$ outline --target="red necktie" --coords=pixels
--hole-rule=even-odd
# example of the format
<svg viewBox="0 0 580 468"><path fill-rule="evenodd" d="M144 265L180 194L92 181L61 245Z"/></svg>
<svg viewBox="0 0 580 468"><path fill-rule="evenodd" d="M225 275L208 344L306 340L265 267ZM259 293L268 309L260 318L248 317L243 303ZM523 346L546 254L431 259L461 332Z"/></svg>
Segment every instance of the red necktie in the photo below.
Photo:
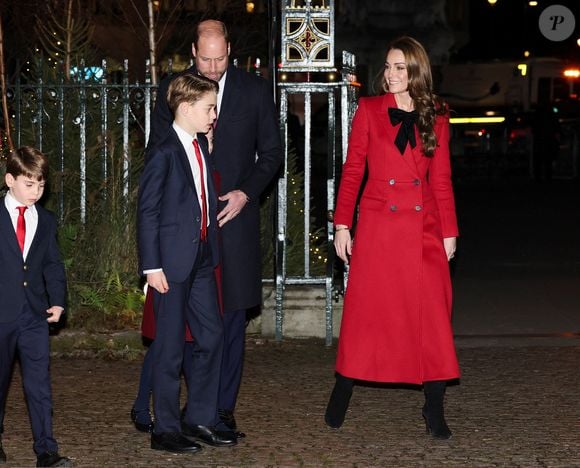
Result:
<svg viewBox="0 0 580 468"><path fill-rule="evenodd" d="M207 207L206 200L205 185L203 165L203 160L197 139L194 139L193 142L194 147L197 161L199 166L200 171L201 187L201 205L202 210L201 229L201 240L205 241L207 237Z"/></svg>
<svg viewBox="0 0 580 468"><path fill-rule="evenodd" d="M19 246L22 252L24 251L24 247L26 231L26 225L24 215L24 213L28 207L26 206L18 206L17 208L19 211L19 215L17 220L17 224L16 233Z"/></svg>

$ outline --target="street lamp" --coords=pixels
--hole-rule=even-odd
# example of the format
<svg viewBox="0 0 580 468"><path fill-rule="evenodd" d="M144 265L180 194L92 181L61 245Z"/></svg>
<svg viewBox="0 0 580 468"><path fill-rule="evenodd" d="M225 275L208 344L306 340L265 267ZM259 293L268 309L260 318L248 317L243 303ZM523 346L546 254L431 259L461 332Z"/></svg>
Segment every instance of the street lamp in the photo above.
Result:
<svg viewBox="0 0 580 468"><path fill-rule="evenodd" d="M488 0L488 3L491 5L495 5L497 2L497 0Z"/></svg>

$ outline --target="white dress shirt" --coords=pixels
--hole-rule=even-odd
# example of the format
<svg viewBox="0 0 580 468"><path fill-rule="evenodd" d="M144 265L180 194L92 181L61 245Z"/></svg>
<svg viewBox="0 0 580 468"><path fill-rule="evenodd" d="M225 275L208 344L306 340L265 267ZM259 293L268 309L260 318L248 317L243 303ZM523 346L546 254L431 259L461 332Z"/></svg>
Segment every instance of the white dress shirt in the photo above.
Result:
<svg viewBox="0 0 580 468"><path fill-rule="evenodd" d="M219 88L217 98L217 119L219 119L219 114L221 110L221 106L226 79L227 71L222 75L222 76L218 82Z"/></svg>
<svg viewBox="0 0 580 468"><path fill-rule="evenodd" d="M177 134L186 152L192 173L199 204L201 209L202 200L201 197L202 192L201 187L201 174L199 165L197 160L193 143L193 139L197 139L197 135L191 135L183 129L173 122L173 127ZM207 196L208 192L207 180L208 174L207 168L203 156L203 150L199 144L202 156L204 188L206 195L206 212L208 213L207 222L208 227L210 223L209 214L209 208Z"/></svg>
<svg viewBox="0 0 580 468"><path fill-rule="evenodd" d="M196 158L193 140L198 138L196 135L191 135L186 131L174 122L173 122L172 126L185 150L193 176L195 188L197 193L198 202L201 210L202 203L201 194L201 174L199 165ZM211 224L209 213L208 189L207 182L208 172L203 155L203 151L200 144L200 152L202 155L202 159L204 179L204 185L206 196L206 201L207 225ZM162 268L143 270L143 275L162 271Z"/></svg>
<svg viewBox="0 0 580 468"><path fill-rule="evenodd" d="M26 226L25 239L23 253L23 259L26 260L31 245L38 226L38 213L34 204L24 211L24 217ZM9 213L16 234L19 212L18 207L24 205L16 200L11 194L9 190L5 197L5 205Z"/></svg>

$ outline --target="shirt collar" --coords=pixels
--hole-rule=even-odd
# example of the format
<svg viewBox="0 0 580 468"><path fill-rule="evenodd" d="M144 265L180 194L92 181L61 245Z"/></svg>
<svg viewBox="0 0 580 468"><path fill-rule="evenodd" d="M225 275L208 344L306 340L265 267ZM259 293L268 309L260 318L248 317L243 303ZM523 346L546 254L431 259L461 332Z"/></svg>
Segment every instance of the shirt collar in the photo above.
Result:
<svg viewBox="0 0 580 468"><path fill-rule="evenodd" d="M174 121L172 125L179 139L185 148L190 148L193 140L198 138L196 134L192 135L190 134L185 130L181 127Z"/></svg>
<svg viewBox="0 0 580 468"><path fill-rule="evenodd" d="M23 206L23 204L16 200L12 194L8 191L6 192L5 201L5 205L7 209L11 214L15 211L16 211L18 207ZM34 212L36 211L35 205L31 205L33 206L29 206L27 211Z"/></svg>
<svg viewBox="0 0 580 468"><path fill-rule="evenodd" d="M227 73L227 68L226 70L222 76L219 80L218 82L219 88L220 91L223 92L223 89L225 84Z"/></svg>
<svg viewBox="0 0 580 468"><path fill-rule="evenodd" d="M218 82L218 87L219 87L218 91L217 102L217 110L218 118L221 111L222 104L224 92L225 82L226 82L227 70L226 71L222 76Z"/></svg>

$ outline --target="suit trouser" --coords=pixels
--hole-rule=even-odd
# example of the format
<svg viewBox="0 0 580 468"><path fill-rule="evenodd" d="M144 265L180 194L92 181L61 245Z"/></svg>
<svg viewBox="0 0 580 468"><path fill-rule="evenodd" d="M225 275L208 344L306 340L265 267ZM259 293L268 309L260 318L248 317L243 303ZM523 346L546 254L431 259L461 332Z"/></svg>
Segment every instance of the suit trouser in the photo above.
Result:
<svg viewBox="0 0 580 468"><path fill-rule="evenodd" d="M153 395L156 433L173 432L181 432L179 400L180 376L183 360L185 336L185 324L187 323L194 339L191 371L187 384L188 403L185 423L212 426L218 423L217 408L217 399L219 387L219 372L223 348L223 325L219 311L214 269L210 262L210 246L202 242L199 249L196 262L188 279L183 283L169 282L169 291L164 294L155 293L155 316L157 325L153 361Z"/></svg>
<svg viewBox="0 0 580 468"><path fill-rule="evenodd" d="M146 351L142 366L138 391L133 407L137 412L137 421L144 423L149 423L150 398L153 388L153 377L152 373L155 341L152 341ZM182 370L186 382L191 381L190 370L193 366L192 362L194 349L192 342L185 342ZM140 411L147 411L146 417L141 420Z"/></svg>
<svg viewBox="0 0 580 468"><path fill-rule="evenodd" d="M152 391L153 381L152 373L154 353L154 341L149 344L142 365L137 396L132 407L138 412L148 410L150 409L150 396ZM147 419L150 417L147 414ZM142 421L146 423L149 421Z"/></svg>
<svg viewBox="0 0 580 468"><path fill-rule="evenodd" d="M45 319L33 313L26 304L16 320L8 323L0 323L0 428L3 425L6 401L15 357L18 353L22 375L23 386L29 412L34 443L33 448L37 455L47 451L58 452L58 446L52 431L52 399L49 368L49 337L48 324Z"/></svg>
<svg viewBox="0 0 580 468"><path fill-rule="evenodd" d="M224 351L222 359L218 408L233 411L235 408L237 397L241 382L243 366L245 342L246 310L241 310L225 312L223 315L224 329Z"/></svg>

